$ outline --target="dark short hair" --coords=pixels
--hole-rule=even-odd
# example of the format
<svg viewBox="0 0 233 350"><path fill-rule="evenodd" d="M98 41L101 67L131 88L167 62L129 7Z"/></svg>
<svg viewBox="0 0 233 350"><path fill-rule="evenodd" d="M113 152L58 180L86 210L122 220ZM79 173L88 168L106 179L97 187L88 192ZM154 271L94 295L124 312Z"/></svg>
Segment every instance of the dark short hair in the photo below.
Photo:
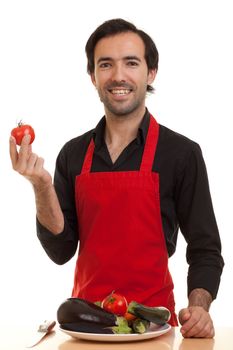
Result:
<svg viewBox="0 0 233 350"><path fill-rule="evenodd" d="M96 45L101 38L108 37L121 33L128 32L132 32L136 34L143 40L145 47L145 59L147 64L148 70L158 70L158 64L159 56L158 51L154 42L148 34L141 30L137 29L135 25L129 22L119 18L106 21L102 24L92 33L87 42L85 49L87 57L87 71L89 75L94 72L95 65L94 64L94 52ZM147 92L153 92L154 88L150 85L147 85Z"/></svg>

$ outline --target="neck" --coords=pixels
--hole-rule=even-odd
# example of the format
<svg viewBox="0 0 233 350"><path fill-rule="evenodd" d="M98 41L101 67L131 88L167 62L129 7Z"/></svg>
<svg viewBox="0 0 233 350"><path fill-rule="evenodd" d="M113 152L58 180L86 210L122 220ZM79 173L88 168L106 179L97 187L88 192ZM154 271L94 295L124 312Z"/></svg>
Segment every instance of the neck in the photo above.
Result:
<svg viewBox="0 0 233 350"><path fill-rule="evenodd" d="M122 117L113 115L106 112L106 120L105 137L105 141L107 145L125 145L129 144L132 140L136 138L138 130L144 115L145 109L140 113L127 115Z"/></svg>

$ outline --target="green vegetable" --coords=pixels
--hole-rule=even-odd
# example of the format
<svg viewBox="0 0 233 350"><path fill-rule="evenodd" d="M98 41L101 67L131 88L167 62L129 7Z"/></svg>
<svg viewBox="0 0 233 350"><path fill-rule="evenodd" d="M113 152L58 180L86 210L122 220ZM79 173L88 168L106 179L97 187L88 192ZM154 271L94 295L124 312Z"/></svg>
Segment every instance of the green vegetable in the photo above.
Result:
<svg viewBox="0 0 233 350"><path fill-rule="evenodd" d="M96 301L94 304L100 307L101 307L101 303L102 305L101 301Z"/></svg>
<svg viewBox="0 0 233 350"><path fill-rule="evenodd" d="M138 319L133 320L132 325L133 330L137 333L143 334L144 333L147 331L150 325L150 322L146 320L137 318Z"/></svg>
<svg viewBox="0 0 233 350"><path fill-rule="evenodd" d="M149 321L156 324L161 325L165 324L170 318L171 315L169 310L167 308L163 307L150 307L133 301L128 305L128 309L127 311L132 314L139 318Z"/></svg>
<svg viewBox="0 0 233 350"><path fill-rule="evenodd" d="M118 317L117 320L117 324L119 325L111 327L112 331L117 334L129 334L133 333L133 331L131 327L129 327L127 320L123 317Z"/></svg>

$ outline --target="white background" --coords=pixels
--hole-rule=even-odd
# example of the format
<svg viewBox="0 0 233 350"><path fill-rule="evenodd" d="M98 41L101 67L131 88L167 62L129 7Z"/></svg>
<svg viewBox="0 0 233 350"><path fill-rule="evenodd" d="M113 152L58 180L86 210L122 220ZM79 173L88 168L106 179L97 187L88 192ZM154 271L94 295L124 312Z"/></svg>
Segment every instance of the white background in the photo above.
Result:
<svg viewBox="0 0 233 350"><path fill-rule="evenodd" d="M24 318L41 320L56 317L56 311L60 303L71 294L75 258L63 266L57 266L47 257L36 237L34 196L30 183L12 170L8 152L8 139L11 130L20 119L34 127L36 132L36 139L33 145L34 151L45 158L45 166L53 174L57 153L66 141L94 127L103 114L103 108L86 72L85 44L92 31L105 20L118 17L131 21L144 30L155 40L160 54L159 72L155 83L156 93L147 99L147 106L160 123L200 143L207 166L212 197L223 245L223 255L226 263L217 300L212 305L211 312L216 325L232 325L232 290L230 281L233 275L232 258L232 159L232 124L233 106L232 102L233 60L232 35L233 29L231 1L181 0L175 1L157 0L140 2L120 0L113 2L101 0L84 2L68 0L6 0L0 2L0 176L1 231L0 236L0 323ZM180 234L176 254L170 260L175 286L177 310L186 305L186 282L187 266L185 260L185 244Z"/></svg>

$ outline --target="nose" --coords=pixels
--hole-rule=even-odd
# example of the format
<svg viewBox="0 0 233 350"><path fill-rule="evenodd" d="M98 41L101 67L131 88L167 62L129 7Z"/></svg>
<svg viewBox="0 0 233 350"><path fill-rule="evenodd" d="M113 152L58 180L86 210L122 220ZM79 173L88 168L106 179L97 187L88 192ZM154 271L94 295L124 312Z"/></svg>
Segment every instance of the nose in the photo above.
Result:
<svg viewBox="0 0 233 350"><path fill-rule="evenodd" d="M126 80L125 74L123 66L120 64L115 64L112 71L112 80L120 82L124 81L122 82L126 81Z"/></svg>

